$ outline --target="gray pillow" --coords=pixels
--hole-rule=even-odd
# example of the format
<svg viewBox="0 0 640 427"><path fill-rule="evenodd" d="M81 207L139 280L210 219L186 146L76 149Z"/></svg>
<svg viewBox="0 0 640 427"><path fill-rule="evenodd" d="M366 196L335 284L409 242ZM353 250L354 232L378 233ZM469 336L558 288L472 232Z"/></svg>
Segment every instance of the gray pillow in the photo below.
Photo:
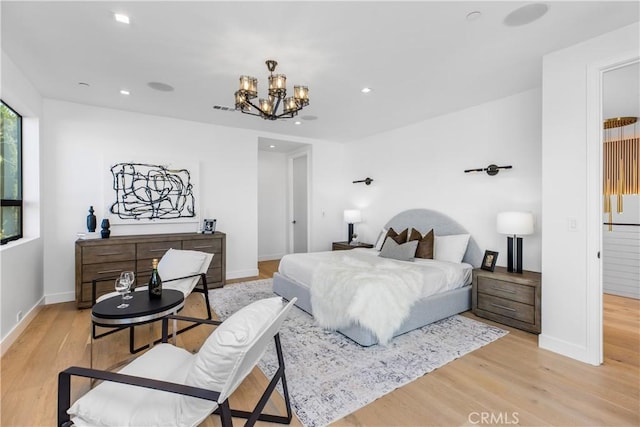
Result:
<svg viewBox="0 0 640 427"><path fill-rule="evenodd" d="M419 241L417 240L401 244L399 244L393 239L386 239L380 253L381 257L389 258L404 261L413 261Z"/></svg>

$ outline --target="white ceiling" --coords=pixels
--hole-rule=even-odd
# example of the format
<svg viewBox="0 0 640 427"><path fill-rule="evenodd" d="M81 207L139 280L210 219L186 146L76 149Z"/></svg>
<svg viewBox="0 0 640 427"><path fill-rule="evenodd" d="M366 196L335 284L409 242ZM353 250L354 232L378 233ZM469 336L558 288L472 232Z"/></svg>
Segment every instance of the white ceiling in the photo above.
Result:
<svg viewBox="0 0 640 427"><path fill-rule="evenodd" d="M515 27L502 24L507 14L530 2L218 2L210 1L188 2L143 1L133 2L15 2L1 1L2 48L45 97L94 105L301 137L349 141L541 86L542 55L639 20L639 2L548 2L548 13L530 25ZM311 104L301 112L301 116L317 116L317 120L302 120L302 125L294 125L292 120L271 122L237 112L213 110L213 105L232 106L239 75L248 74L258 78L261 96L268 73L263 61L272 57L280 63L277 71L287 75L289 88L294 84L309 85ZM147 82L163 82L176 88L172 93L149 89ZM129 14L131 25L114 22L113 12ZM479 19L467 22L466 15L474 10L483 13ZM374 91L365 95L359 90L367 85ZM131 91L129 96L120 95L120 88Z"/></svg>

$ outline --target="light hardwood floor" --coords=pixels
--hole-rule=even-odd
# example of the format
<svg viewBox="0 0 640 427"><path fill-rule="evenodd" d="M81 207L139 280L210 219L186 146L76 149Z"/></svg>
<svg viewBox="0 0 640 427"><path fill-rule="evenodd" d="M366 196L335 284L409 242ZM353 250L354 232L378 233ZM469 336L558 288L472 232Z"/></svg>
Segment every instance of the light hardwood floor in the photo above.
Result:
<svg viewBox="0 0 640 427"><path fill-rule="evenodd" d="M493 424L531 426L551 425L612 426L640 426L640 333L640 301L605 295L605 363L597 368L537 348L537 336L487 321L510 331L508 335L402 387L337 422L341 426L448 426ZM92 360L89 310L77 310L72 302L45 306L1 360L1 406L0 425L5 426L47 426L55 424L57 385L57 373L70 365L88 366ZM260 371L255 370L232 398L232 406L250 409L257 399L257 389L266 382ZM201 327L180 336L178 344L194 351L210 331ZM204 306L200 295L192 295L188 300L184 314L204 313ZM260 278L270 278L278 266L278 261L260 263ZM119 356L110 359L111 352L94 351L93 364L116 362ZM89 388L85 379L73 383L74 395L80 395ZM269 406L269 411L282 411L282 399L277 396ZM112 335L119 346L126 346L126 332ZM219 426L219 419L211 417L202 425ZM237 419L233 424L242 425L242 420ZM466 312L468 317L484 321ZM301 425L295 418L292 425Z"/></svg>

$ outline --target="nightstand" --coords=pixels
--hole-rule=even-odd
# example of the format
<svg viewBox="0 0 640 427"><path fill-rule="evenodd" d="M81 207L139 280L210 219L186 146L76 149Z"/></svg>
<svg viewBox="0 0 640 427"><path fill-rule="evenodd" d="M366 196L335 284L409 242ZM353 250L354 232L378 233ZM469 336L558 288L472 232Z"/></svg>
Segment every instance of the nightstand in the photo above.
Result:
<svg viewBox="0 0 640 427"><path fill-rule="evenodd" d="M541 273L525 271L521 274L508 272L505 267L496 267L494 272L478 269L473 269L472 300L472 310L475 315L530 332L538 334L541 332Z"/></svg>
<svg viewBox="0 0 640 427"><path fill-rule="evenodd" d="M333 242L332 245L332 249L333 251L340 250L350 250L356 248L372 248L375 246L374 245L366 243L359 243L354 245L350 245L348 241L344 241L340 242Z"/></svg>

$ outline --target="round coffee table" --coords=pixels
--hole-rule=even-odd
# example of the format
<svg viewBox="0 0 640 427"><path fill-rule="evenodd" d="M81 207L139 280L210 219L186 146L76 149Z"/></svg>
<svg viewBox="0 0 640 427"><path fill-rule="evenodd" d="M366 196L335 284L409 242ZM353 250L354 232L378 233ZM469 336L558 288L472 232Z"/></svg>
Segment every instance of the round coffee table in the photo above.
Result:
<svg viewBox="0 0 640 427"><path fill-rule="evenodd" d="M114 326L137 325L160 319L169 314L174 313L181 309L184 305L184 297L183 293L177 290L169 289L164 289L160 299L150 299L146 291L131 292L132 299L127 300L128 307L120 309L116 307L122 303L122 297L119 295L108 298L96 304L92 307L92 321L99 326Z"/></svg>
<svg viewBox="0 0 640 427"><path fill-rule="evenodd" d="M129 353L133 354L153 346L154 340L151 334L154 322L170 314L174 314L184 306L184 296L181 291L170 289L164 289L160 299L150 299L147 290L131 292L132 298L126 301L130 306L120 309L116 307L122 303L122 298L119 294L96 303L92 308L91 319L93 324L92 329L96 326L111 328L115 328L115 330L96 336L95 338L101 338L123 329L130 329L134 326L146 324L150 324L149 337L149 343L138 348L134 348L134 335L131 329L129 333ZM92 332L91 341L91 368L94 364L94 337ZM109 352L118 351L113 347L107 346Z"/></svg>

